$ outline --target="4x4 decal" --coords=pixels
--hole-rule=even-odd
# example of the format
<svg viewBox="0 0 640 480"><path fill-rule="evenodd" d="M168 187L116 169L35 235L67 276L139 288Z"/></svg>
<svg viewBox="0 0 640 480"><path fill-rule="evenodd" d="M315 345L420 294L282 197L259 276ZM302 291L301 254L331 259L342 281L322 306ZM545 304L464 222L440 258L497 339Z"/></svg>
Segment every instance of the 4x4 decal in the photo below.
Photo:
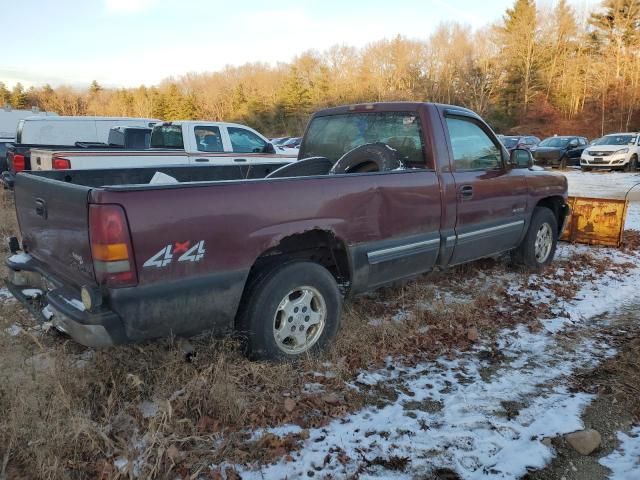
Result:
<svg viewBox="0 0 640 480"><path fill-rule="evenodd" d="M204 256L206 252L205 247L205 241L201 240L192 245L192 241L176 242L165 246L158 252L146 261L143 265L143 267L156 267L160 268L168 265L173 262L174 258L179 254L182 254L177 258L177 262L186 262L184 261L196 262L200 261Z"/></svg>

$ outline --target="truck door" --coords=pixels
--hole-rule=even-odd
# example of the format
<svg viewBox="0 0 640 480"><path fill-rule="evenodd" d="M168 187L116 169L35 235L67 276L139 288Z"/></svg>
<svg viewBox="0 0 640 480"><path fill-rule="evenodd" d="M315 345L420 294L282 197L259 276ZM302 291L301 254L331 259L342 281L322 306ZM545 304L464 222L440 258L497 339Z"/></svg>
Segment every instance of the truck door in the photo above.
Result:
<svg viewBox="0 0 640 480"><path fill-rule="evenodd" d="M524 229L527 209L527 184L523 170L508 167L500 144L488 127L480 120L473 116L457 115L445 115L445 122L449 135L453 174L457 193L457 217L454 238L447 238L448 242L456 241L450 264L456 264L502 252L517 247Z"/></svg>
<svg viewBox="0 0 640 480"><path fill-rule="evenodd" d="M293 161L296 157L291 157L279 156L272 153L270 154L266 153L268 141L247 128L228 126L227 129L231 149L234 154L232 158L234 162L240 164L261 163L270 163L279 164Z"/></svg>
<svg viewBox="0 0 640 480"><path fill-rule="evenodd" d="M196 165L226 165L235 164L233 158L226 153L224 133L219 126L202 124L204 125L195 125L189 135L190 151L193 152L190 156L190 163Z"/></svg>

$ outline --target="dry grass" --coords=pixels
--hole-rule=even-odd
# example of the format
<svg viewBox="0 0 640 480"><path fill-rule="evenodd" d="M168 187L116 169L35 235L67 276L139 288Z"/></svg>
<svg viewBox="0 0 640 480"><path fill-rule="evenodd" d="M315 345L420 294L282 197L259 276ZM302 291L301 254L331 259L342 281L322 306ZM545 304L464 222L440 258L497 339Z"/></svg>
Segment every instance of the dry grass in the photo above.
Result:
<svg viewBox="0 0 640 480"><path fill-rule="evenodd" d="M0 463L6 457L8 478L126 478L133 475L133 460L140 460L138 473L148 478L188 477L195 474L218 479L207 467L225 461L262 463L284 457L299 447L307 432L280 437L268 435L252 440L250 430L293 422L304 429L318 426L367 404L385 402L383 391L361 389L361 394L345 387L363 369L383 366L390 355L396 362L409 364L471 347L479 338L489 338L498 328L524 322L534 329L541 315L546 315L553 306L533 304L527 297L507 292L507 286L529 290L529 276L511 271L503 262L487 260L354 299L345 308L342 328L334 347L323 355L307 358L294 364L247 362L234 340L218 340L205 335L191 340L197 354L187 362L178 345L172 340L93 351L53 333L40 333L33 318L16 304L0 304ZM613 266L586 255L561 262L562 272L548 271L543 280L556 289L559 298L569 298L587 271L605 270ZM0 209L0 235L6 236L16 231L12 209ZM119 472L113 465L116 458L131 459L129 472ZM7 327L22 325L23 332L13 337L6 333ZM153 404L157 410L145 415L139 406ZM308 384L321 384L321 393L307 391Z"/></svg>

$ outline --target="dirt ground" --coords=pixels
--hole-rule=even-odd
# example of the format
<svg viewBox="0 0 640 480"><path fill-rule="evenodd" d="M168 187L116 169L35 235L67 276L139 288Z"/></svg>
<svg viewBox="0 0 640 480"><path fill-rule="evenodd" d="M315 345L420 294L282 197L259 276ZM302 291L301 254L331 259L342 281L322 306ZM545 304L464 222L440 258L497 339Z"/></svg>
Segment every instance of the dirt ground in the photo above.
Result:
<svg viewBox="0 0 640 480"><path fill-rule="evenodd" d="M634 310L627 309L622 311L615 322L602 332L618 350L618 354L594 368L577 374L572 381L573 390L577 392L585 392L597 395L596 399L587 407L582 416L585 428L598 430L602 437L602 445L597 451L588 456L579 455L562 437L551 438L551 442L558 456L544 469L527 475L525 480L600 480L608 478L609 470L597 462L609 454L619 445L615 434L620 431L627 432L631 426L640 422L640 402L637 397L640 393L640 331L638 310L634 305Z"/></svg>
<svg viewBox="0 0 640 480"><path fill-rule="evenodd" d="M484 260L445 272L426 276L358 298L346 305L340 338L328 353L292 364L275 364L246 361L234 339L215 339L205 335L185 341L173 339L96 351L83 347L39 323L0 289L0 432L0 478L100 478L258 478L240 468L302 462L300 455L337 421L349 421L350 415L370 409L382 409L409 392L404 381L367 383L361 379L381 371L405 370L466 354L481 366L479 376L490 383L514 363L499 345L502 330L520 328L532 334L542 330L542 319L572 314L566 306L583 286L622 278L639 264L640 233L628 232L623 261L616 262L596 250L565 248L550 270L535 278L512 268L506 258ZM617 350L616 356L572 372L569 383L572 392L598 395L583 412L584 425L601 431L604 445L591 456L581 457L566 445L561 434L550 439L556 455L545 468L527 474L526 479L605 479L609 471L597 462L617 446L615 434L639 422L640 366L640 327L637 316L621 312L615 322L585 330ZM310 478L357 478L368 475L444 479L462 478L451 465L437 465L427 470L413 470L418 459L399 454L377 456L362 449L360 459L333 445L326 452L325 462L343 466L327 474L324 464L305 473ZM422 426L412 434L435 435L435 424L420 423L423 414L435 416L446 406L438 401L404 402L404 412ZM0 239L15 233L17 228L10 195L0 197ZM499 417L515 418L526 406L519 401L504 401ZM572 340L571 332L555 337L567 351L581 343ZM568 174L576 192L587 185L578 172ZM461 368L455 376L464 387L466 371ZM0 245L0 258L9 254L4 240ZM636 179L624 177L620 191ZM0 277L6 278L5 266L1 266ZM457 386L446 385L441 395ZM383 440L390 432L377 432ZM185 355L185 349L193 350L196 355Z"/></svg>

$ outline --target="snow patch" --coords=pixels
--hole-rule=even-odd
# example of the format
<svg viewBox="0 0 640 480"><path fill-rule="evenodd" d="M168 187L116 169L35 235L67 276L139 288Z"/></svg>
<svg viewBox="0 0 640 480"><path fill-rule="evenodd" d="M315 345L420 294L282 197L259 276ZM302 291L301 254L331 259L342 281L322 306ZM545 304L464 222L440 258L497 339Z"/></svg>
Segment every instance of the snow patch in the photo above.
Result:
<svg viewBox="0 0 640 480"><path fill-rule="evenodd" d="M155 416L159 410L159 406L156 402L150 401L144 401L139 404L138 408L142 414L143 418L151 418Z"/></svg>
<svg viewBox="0 0 640 480"><path fill-rule="evenodd" d="M15 264L25 264L29 262L33 258L29 255L24 253L13 254L8 260L8 261Z"/></svg>
<svg viewBox="0 0 640 480"><path fill-rule="evenodd" d="M575 300L559 306L569 315L544 320L545 328L534 332L522 325L502 332L496 346L504 356L504 361L496 365L477 356L475 352L457 354L455 360L441 359L408 368L399 367L389 358L389 368L361 372L352 385L360 389L375 388L379 385L395 389L398 398L381 407L370 407L334 421L322 428L309 430L310 436L301 450L292 454L293 461L280 461L271 465L237 467L243 478L304 478L311 470L321 476L347 477L356 473L363 459L406 457L411 460L405 472L393 472L393 478L412 478L430 475L435 468L452 468L464 479L519 478L532 469L543 468L553 457L554 451L543 444L542 439L582 429L581 413L594 397L587 394L569 392L566 381L576 369L592 368L600 361L616 353L607 344L590 338L592 328L607 321L604 315L634 297L640 278L640 267L620 276L610 273L582 283ZM635 257L610 249L599 249L598 254L617 262L638 261ZM582 334L570 348L557 337L568 327ZM391 471L378 467L366 470L368 477L389 478ZM550 291L544 289L534 294L534 301L549 301ZM344 465L335 458L325 461L338 450L350 460ZM581 247L563 247L565 256L578 251ZM283 432L281 427L268 432Z"/></svg>
<svg viewBox="0 0 640 480"><path fill-rule="evenodd" d="M635 427L628 435L619 431L617 436L620 444L616 450L606 457L600 459L599 463L612 471L611 475L609 476L610 480L627 480L640 478L640 427Z"/></svg>
<svg viewBox="0 0 640 480"><path fill-rule="evenodd" d="M23 332L23 329L19 326L14 324L9 327L5 329L5 331L9 336L14 337L18 335Z"/></svg>
<svg viewBox="0 0 640 480"><path fill-rule="evenodd" d="M22 294L31 299L41 297L43 293L41 289L27 288L29 289L24 289L22 290Z"/></svg>
<svg viewBox="0 0 640 480"><path fill-rule="evenodd" d="M68 299L64 297L61 297L66 303L71 305L75 308L81 311L85 311L85 307L84 304L80 301L76 299Z"/></svg>

